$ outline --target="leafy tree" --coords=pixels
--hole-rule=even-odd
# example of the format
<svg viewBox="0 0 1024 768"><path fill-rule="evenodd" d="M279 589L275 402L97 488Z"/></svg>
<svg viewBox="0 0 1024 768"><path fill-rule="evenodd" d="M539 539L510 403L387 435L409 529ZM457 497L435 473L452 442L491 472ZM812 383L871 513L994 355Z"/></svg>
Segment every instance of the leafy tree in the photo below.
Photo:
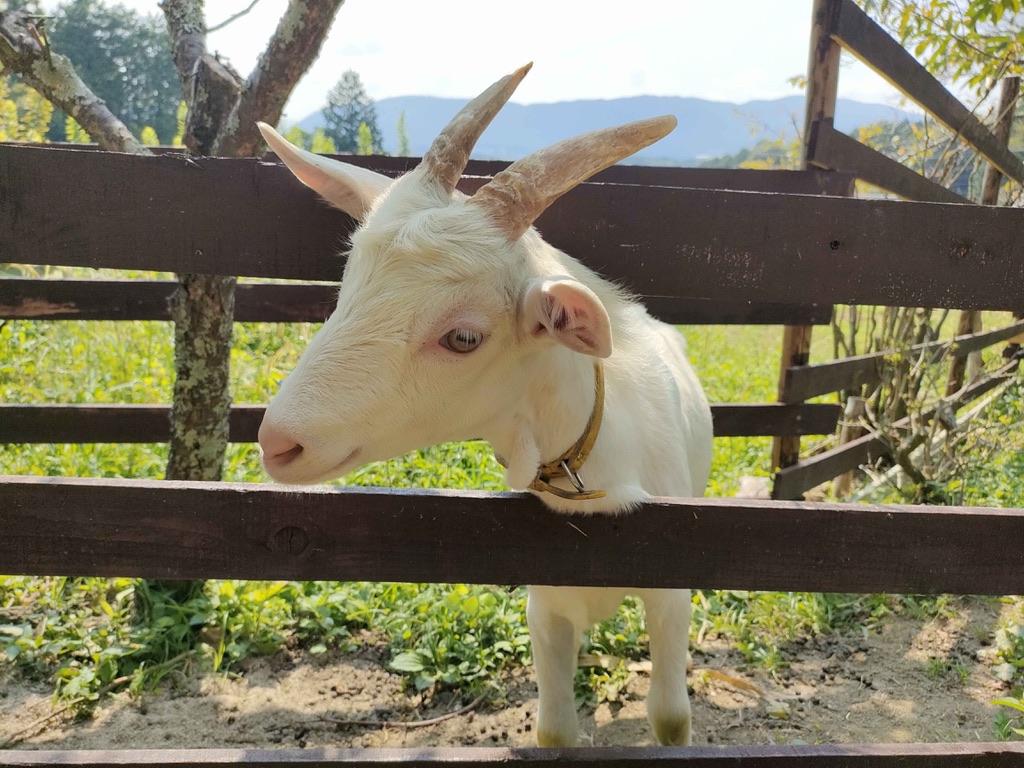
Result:
<svg viewBox="0 0 1024 768"><path fill-rule="evenodd" d="M184 146L184 137L188 112L188 106L185 100L180 100L176 114L176 131L174 137L171 142L173 146L179 147Z"/></svg>
<svg viewBox="0 0 1024 768"><path fill-rule="evenodd" d="M310 143L310 151L320 154L336 154L338 151L333 140L326 134L323 128L317 128L313 134Z"/></svg>
<svg viewBox="0 0 1024 768"><path fill-rule="evenodd" d="M310 144L310 134L302 129L300 126L296 125L289 129L285 136L288 141L298 147L304 149L308 149Z"/></svg>
<svg viewBox="0 0 1024 768"><path fill-rule="evenodd" d="M90 138L88 134L78 123L73 117L68 116L65 121L65 141L72 143L90 143Z"/></svg>
<svg viewBox="0 0 1024 768"><path fill-rule="evenodd" d="M373 155L375 148L372 134L368 126L365 122L360 124L358 132L357 145L357 154L362 155Z"/></svg>
<svg viewBox="0 0 1024 768"><path fill-rule="evenodd" d="M338 152L357 153L359 149L359 133L360 125L365 124L370 132L372 147L379 148L383 144L377 121L375 103L366 93L358 74L352 70L347 70L327 94L327 105L322 112L325 122L325 133L333 140Z"/></svg>
<svg viewBox="0 0 1024 768"><path fill-rule="evenodd" d="M38 142L45 141L53 107L48 101L23 83L17 77L0 77L0 141L27 141Z"/></svg>
<svg viewBox="0 0 1024 768"><path fill-rule="evenodd" d="M182 97L181 87L173 62L167 30L162 18L155 15L142 15L122 5L108 6L97 0L71 0L59 8L54 19L47 24L48 37L52 48L72 59L79 74L137 136L145 126L152 126L160 136L174 136L177 128L177 109ZM63 139L65 114L59 112L51 123L51 138Z"/></svg>
<svg viewBox="0 0 1024 768"><path fill-rule="evenodd" d="M858 0L863 9L890 32L937 76L966 84L979 95L986 95L1004 75L1024 75L1024 11L1020 0Z"/></svg>
<svg viewBox="0 0 1024 768"><path fill-rule="evenodd" d="M150 126L145 126L140 133L140 141L147 146L156 146L160 143L158 135L155 130Z"/></svg>
<svg viewBox="0 0 1024 768"><path fill-rule="evenodd" d="M403 109L398 116L396 125L397 145L397 156L410 157L412 153L410 141L407 129L405 114Z"/></svg>

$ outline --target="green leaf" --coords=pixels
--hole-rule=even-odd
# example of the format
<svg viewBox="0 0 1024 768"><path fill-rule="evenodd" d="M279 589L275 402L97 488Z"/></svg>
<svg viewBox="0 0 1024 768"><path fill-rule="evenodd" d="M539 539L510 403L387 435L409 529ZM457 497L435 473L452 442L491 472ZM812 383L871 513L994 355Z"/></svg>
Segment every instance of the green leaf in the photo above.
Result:
<svg viewBox="0 0 1024 768"><path fill-rule="evenodd" d="M390 667L397 671L413 673L422 672L425 668L425 661L422 655L417 652L405 652L396 656L390 663Z"/></svg>
<svg viewBox="0 0 1024 768"><path fill-rule="evenodd" d="M1009 707L1016 709L1024 713L1024 700L1019 700L1011 698L994 699L991 703L997 705Z"/></svg>

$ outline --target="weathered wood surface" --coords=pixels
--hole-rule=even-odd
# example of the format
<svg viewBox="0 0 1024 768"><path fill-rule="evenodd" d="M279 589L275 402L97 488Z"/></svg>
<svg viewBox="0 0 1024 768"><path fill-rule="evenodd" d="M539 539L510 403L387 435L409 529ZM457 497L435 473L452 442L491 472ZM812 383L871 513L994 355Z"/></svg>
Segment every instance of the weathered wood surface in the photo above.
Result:
<svg viewBox="0 0 1024 768"><path fill-rule="evenodd" d="M887 441L873 434L869 434L845 444L803 460L797 464L781 470L775 475L772 496L777 499L799 499L808 490L835 477L840 474L889 454L890 446ZM1009 380L1019 367L1019 361L1014 360L1009 362L990 376L967 387L954 403L955 410L960 408ZM935 409L928 409L921 414L920 419L927 422L934 417ZM906 420L902 420L893 426L899 427L904 425Z"/></svg>
<svg viewBox="0 0 1024 768"><path fill-rule="evenodd" d="M905 49L851 0L838 0L839 11L831 34L839 43L920 106L951 131L961 136L1008 177L1024 185L1024 164L952 94Z"/></svg>
<svg viewBox="0 0 1024 768"><path fill-rule="evenodd" d="M169 320L169 300L176 284L168 281L134 280L0 278L0 319L75 320ZM749 324L766 325L792 323L815 325L829 324L832 312L831 306L743 302L654 296L640 297L652 314L671 324ZM273 283L239 283L236 287L235 320L241 322L322 322L335 307L338 287L334 284Z"/></svg>
<svg viewBox="0 0 1024 768"><path fill-rule="evenodd" d="M812 127L813 137L812 148L808 160L819 167L852 172L857 178L907 199L922 202L933 202L959 204L968 204L972 202L909 168L823 123L815 123Z"/></svg>
<svg viewBox="0 0 1024 768"><path fill-rule="evenodd" d="M609 184L583 184L557 202L537 222L545 237L602 273L642 295L789 303L797 286L801 302L814 304L853 303L1024 310L1024 209L939 204ZM253 160L206 159L188 163L169 155L147 158L105 153L0 146L0 261L225 274L294 279L337 280L344 262L337 252L352 220L323 206L282 167ZM67 178L82 179L82 184L65 184Z"/></svg>
<svg viewBox="0 0 1024 768"><path fill-rule="evenodd" d="M591 181L599 183L632 184L659 186L820 195L847 196L853 193L855 177L852 173L814 169L806 171L790 170L773 170L767 173L762 170L643 166L623 164L605 169L591 177ZM391 176L397 177L415 168L422 158L381 155L355 155L339 153L325 156ZM512 161L470 159L464 172L466 177L491 177L508 167ZM15 145L76 151L98 150L97 144L16 142ZM181 147L163 145L149 148L156 154L184 157ZM263 160L277 161L276 154L268 151Z"/></svg>
<svg viewBox="0 0 1024 768"><path fill-rule="evenodd" d="M515 768L553 768L557 766L603 766L607 768L859 768L991 768L1019 767L1024 759L1024 743L804 745L784 746L701 746L681 748L661 747L631 748L626 747L553 749L478 748L340 749L331 748L260 750L226 749L185 750L0 751L0 768L41 768L45 766L88 766L92 768L137 765L149 768L219 768L232 765L275 767L288 764L299 764L313 768L477 768L491 764Z"/></svg>
<svg viewBox="0 0 1024 768"><path fill-rule="evenodd" d="M837 97L841 47L830 37L837 7L832 0L813 0L808 57L807 90L801 151L801 166L806 170L812 170L811 158L814 153L813 143L816 137L811 128L818 123L831 124L834 118ZM776 399L781 402L793 402L786 391L788 382L785 374L789 368L808 364L811 347L812 327L807 325L791 324L784 329L780 354L780 368ZM801 442L799 435L776 435L772 442L771 465L772 471L794 465L800 460Z"/></svg>
<svg viewBox="0 0 1024 768"><path fill-rule="evenodd" d="M856 356L819 364L794 367L783 372L787 382L785 393L786 402L797 403L819 395L879 383L885 360L897 353L891 351ZM933 351L937 359L948 344L951 358L959 359L992 345L1012 339L1024 331L1024 321L1017 321L1005 327L955 337L951 340L915 345L900 353L905 359L914 360L924 352Z"/></svg>
<svg viewBox="0 0 1024 768"><path fill-rule="evenodd" d="M592 182L606 184L621 184L783 193L788 194L847 196L853 193L854 175L846 172L830 172L817 169L802 171L787 170L766 172L752 169L713 169L615 165L592 176ZM333 155L338 160L395 176L413 169L421 159L373 155L369 156ZM489 177L507 168L511 162L500 160L496 161L470 160L463 175ZM267 157L277 159L272 152Z"/></svg>
<svg viewBox="0 0 1024 768"><path fill-rule="evenodd" d="M0 404L0 443L160 443L168 440L170 407L166 405L115 404L84 405L80 404L44 405ZM712 412L716 437L769 436L781 434L820 435L834 433L841 410L838 404L712 404ZM233 405L229 419L229 441L234 442L255 442L265 406L255 405Z"/></svg>
<svg viewBox="0 0 1024 768"><path fill-rule="evenodd" d="M532 496L522 494L321 487L302 492L290 487L264 485L23 477L0 478L0 573L34 575L78 575L189 579L228 578L575 585L917 593L1016 594L1024 592L1024 548L1006 546L1006 542L1024 541L1024 510L822 504L735 499L655 499L624 515L572 516L553 512Z"/></svg>

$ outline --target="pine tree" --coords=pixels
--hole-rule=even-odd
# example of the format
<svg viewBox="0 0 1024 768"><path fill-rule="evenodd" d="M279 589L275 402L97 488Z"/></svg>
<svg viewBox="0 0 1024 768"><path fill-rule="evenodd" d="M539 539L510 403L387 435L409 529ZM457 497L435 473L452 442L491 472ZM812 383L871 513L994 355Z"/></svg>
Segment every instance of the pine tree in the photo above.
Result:
<svg viewBox="0 0 1024 768"><path fill-rule="evenodd" d="M356 71L350 70L344 73L336 85L328 92L327 99L328 103L322 112L325 123L325 133L334 141L337 151L345 153L357 153L359 149L359 126L365 123L370 133L372 147L379 148L382 142L374 101L367 95Z"/></svg>

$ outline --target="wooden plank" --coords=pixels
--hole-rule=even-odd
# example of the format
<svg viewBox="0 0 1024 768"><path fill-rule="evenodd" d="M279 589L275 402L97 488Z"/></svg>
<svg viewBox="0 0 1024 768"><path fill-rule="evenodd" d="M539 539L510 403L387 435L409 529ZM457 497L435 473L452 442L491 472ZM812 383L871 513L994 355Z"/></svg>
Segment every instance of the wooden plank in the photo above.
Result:
<svg viewBox="0 0 1024 768"><path fill-rule="evenodd" d="M163 443L169 440L170 405L120 404L83 405L79 404L45 405L0 404L0 443ZM229 441L234 442L255 442L265 407L260 405L233 405L229 419Z"/></svg>
<svg viewBox="0 0 1024 768"><path fill-rule="evenodd" d="M776 473L773 484L772 497L778 499L802 499L805 492L843 473L874 461L889 454L889 446L888 442L872 434L868 434L838 447L805 459L795 465L783 469Z"/></svg>
<svg viewBox="0 0 1024 768"><path fill-rule="evenodd" d="M792 194L847 196L853 193L854 174L846 172L831 172L820 169L763 171L748 169L721 169L616 165L593 175L592 182L636 185L785 193ZM331 155L335 159L393 176L399 175L415 168L421 158L375 156ZM464 172L465 176L491 177L510 166L510 162L502 160L470 160ZM277 158L273 153L268 153L268 158Z"/></svg>
<svg viewBox="0 0 1024 768"><path fill-rule="evenodd" d="M972 202L892 159L823 123L816 123L811 127L814 133L813 154L808 157L808 161L820 167L852 172L860 179L909 200L958 204L967 204Z"/></svg>
<svg viewBox="0 0 1024 768"><path fill-rule="evenodd" d="M71 320L170 320L168 303L177 284L169 281L0 278L0 319ZM748 324L767 325L799 322L814 325L829 324L831 317L831 306L743 302L654 296L640 298L654 316L672 324ZM235 320L241 322L321 322L334 310L338 288L333 284L277 283L243 283L236 288Z"/></svg>
<svg viewBox="0 0 1024 768"><path fill-rule="evenodd" d="M0 404L0 443L162 443L168 440L170 405L113 404L86 405L78 404L46 405ZM712 404L716 437L771 436L777 434L828 434L834 431L840 410L838 405L828 404L783 405L771 402L767 404ZM255 442L264 410L261 405L233 405L229 416L229 441L234 442Z"/></svg>
<svg viewBox="0 0 1024 768"><path fill-rule="evenodd" d="M591 180L598 183L607 183L785 193L792 194L848 196L853 193L855 178L852 173L820 170L783 170L723 169L626 165L615 165L594 175ZM324 156L391 176L397 177L415 168L422 158L373 155L334 154ZM490 177L510 166L509 160L482 160L470 159L463 176ZM97 144L17 142L13 145L78 151L100 150ZM185 157L180 147L160 146L149 148L158 154L164 154L181 158ZM262 160L279 162L275 153L268 151Z"/></svg>
<svg viewBox="0 0 1024 768"><path fill-rule="evenodd" d="M797 403L819 395L878 383L885 358L897 354L895 350L852 357L820 364L794 367L786 371L788 402ZM937 358L948 345L949 355L955 359L965 358L969 354L1015 337L1024 331L1024 321L1017 321L1007 326L989 331L957 336L949 342L943 341L911 346L907 351L899 353L910 358L915 358L928 349L936 352Z"/></svg>
<svg viewBox="0 0 1024 768"><path fill-rule="evenodd" d="M818 364L789 367L784 373L786 380L786 388L783 396L787 402L797 403L819 395L846 390L852 390L864 385L872 385L880 382L880 373L885 355L879 354L868 354Z"/></svg>
<svg viewBox="0 0 1024 768"><path fill-rule="evenodd" d="M1002 143L921 64L851 0L840 0L838 17L832 30L832 36L843 46L934 117L952 132L961 136L981 154L1017 183L1024 184L1024 164Z"/></svg>
<svg viewBox="0 0 1024 768"><path fill-rule="evenodd" d="M812 125L819 122L831 123L834 118L837 96L840 59L840 48L830 37L836 7L832 0L814 0L812 7L812 25L809 43L805 127L802 136L801 165L806 171L812 167L809 158L814 154ZM777 398L781 402L792 402L787 390L786 372L792 367L806 365L809 361L813 327L793 324L785 327L781 346ZM801 444L800 435L776 435L772 442L771 467L773 471L799 463Z"/></svg>
<svg viewBox="0 0 1024 768"><path fill-rule="evenodd" d="M878 200L585 183L562 198L543 215L538 225L548 240L640 294L742 301L821 304L849 303L1024 310L1024 209ZM248 159L202 159L190 164L169 156L151 157L0 146L0 262L224 273L274 278L337 280L344 265L337 248L352 221L322 205L281 167ZM68 178L85 179L82 185L63 183Z"/></svg>
<svg viewBox="0 0 1024 768"><path fill-rule="evenodd" d="M889 443L874 435L869 434L846 444L806 459L797 464L779 471L775 476L772 495L777 499L800 499L806 491L843 473L888 454ZM958 409L1009 380L1017 369L1020 361L1011 361L991 376L968 387L955 402L955 408ZM935 409L929 409L920 416L925 421L934 417Z"/></svg>
<svg viewBox="0 0 1024 768"><path fill-rule="evenodd" d="M474 768L493 764L513 768L555 768L559 766L605 766L612 768L803 768L997 768L1020 765L1024 754L1024 743L929 744L782 745L663 747L618 747L558 749L482 747L404 749L400 748L355 749L351 748L289 749L184 749L55 751L51 750L0 750L0 768L42 768L46 766L87 766L97 768L140 765L149 768L217 768L239 764L271 768L290 764L319 768Z"/></svg>
<svg viewBox="0 0 1024 768"><path fill-rule="evenodd" d="M550 510L527 494L320 487L307 490L270 485L36 477L0 477L0 573L32 575L78 575L184 579L243 578L298 580L359 580L643 587L691 587L737 589L982 594L1003 595L1024 593L1024 548L1006 547L1005 542L1024 541L1024 509L813 504L745 499L654 499L620 515L567 515Z"/></svg>
<svg viewBox="0 0 1024 768"><path fill-rule="evenodd" d="M714 433L716 437L737 436L816 435L832 434L835 430L843 408L837 404L810 404L788 405L777 403L761 404L712 404L712 413L714 421Z"/></svg>

